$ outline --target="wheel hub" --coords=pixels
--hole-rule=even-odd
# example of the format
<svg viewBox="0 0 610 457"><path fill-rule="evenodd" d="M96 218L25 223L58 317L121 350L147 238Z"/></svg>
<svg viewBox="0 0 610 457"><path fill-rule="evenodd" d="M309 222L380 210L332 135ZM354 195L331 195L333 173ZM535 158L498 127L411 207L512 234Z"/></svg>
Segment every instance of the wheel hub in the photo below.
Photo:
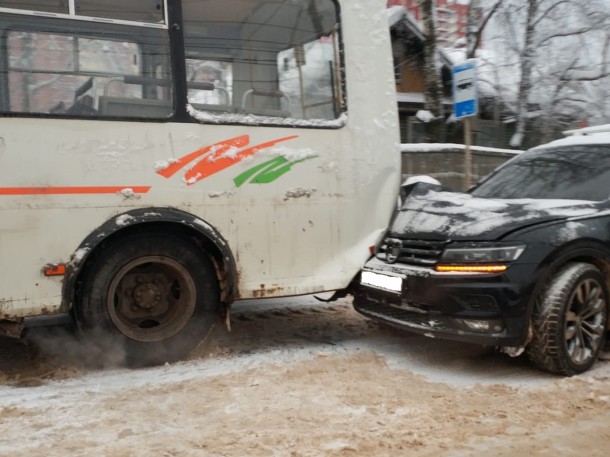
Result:
<svg viewBox="0 0 610 457"><path fill-rule="evenodd" d="M146 342L159 341L168 338L181 330L191 317L196 303L196 286L187 269L174 259L162 256L144 256L133 260L118 271L110 285L108 309L113 322L122 333L137 341Z"/></svg>
<svg viewBox="0 0 610 457"><path fill-rule="evenodd" d="M162 296L160 288L156 285L151 283L139 284L134 290L133 295L133 300L135 305L140 308L149 310L158 306L161 302L161 298Z"/></svg>
<svg viewBox="0 0 610 457"><path fill-rule="evenodd" d="M122 289L121 298L116 305L117 315L129 321L136 322L151 318L155 319L168 311L171 305L172 301L168 280L164 278L163 273L152 267L148 267L149 271L128 272L121 280L120 285Z"/></svg>

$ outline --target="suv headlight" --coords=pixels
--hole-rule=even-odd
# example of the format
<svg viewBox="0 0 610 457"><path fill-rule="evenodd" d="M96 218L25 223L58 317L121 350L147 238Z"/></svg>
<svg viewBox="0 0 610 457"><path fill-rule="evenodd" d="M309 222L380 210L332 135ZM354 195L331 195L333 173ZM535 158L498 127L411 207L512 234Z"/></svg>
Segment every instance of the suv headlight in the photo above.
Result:
<svg viewBox="0 0 610 457"><path fill-rule="evenodd" d="M474 244L467 246L463 246L448 247L444 250L438 263L435 267L435 271L444 272L498 272L505 271L508 267L507 263L517 260L526 249L526 244L496 244L483 246Z"/></svg>

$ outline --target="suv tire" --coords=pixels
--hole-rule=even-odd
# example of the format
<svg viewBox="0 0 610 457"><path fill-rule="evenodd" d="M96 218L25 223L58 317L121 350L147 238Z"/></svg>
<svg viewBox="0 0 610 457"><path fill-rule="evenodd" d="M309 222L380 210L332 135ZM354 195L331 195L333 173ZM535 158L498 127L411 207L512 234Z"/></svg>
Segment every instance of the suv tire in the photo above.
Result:
<svg viewBox="0 0 610 457"><path fill-rule="evenodd" d="M608 314L608 289L604 276L595 266L585 263L570 263L558 270L548 281L535 303L532 319L533 331L533 339L526 349L529 358L538 368L552 373L570 376L588 370L595 362L604 343Z"/></svg>

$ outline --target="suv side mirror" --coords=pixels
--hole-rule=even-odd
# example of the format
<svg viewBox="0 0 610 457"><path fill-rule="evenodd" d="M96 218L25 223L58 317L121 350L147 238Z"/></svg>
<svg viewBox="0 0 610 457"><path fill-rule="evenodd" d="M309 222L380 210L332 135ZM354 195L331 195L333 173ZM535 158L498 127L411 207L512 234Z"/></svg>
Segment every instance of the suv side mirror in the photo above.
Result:
<svg viewBox="0 0 610 457"><path fill-rule="evenodd" d="M410 195L424 194L430 191L438 191L442 190L442 186L439 181L432 177L424 175L418 175L407 178L401 185L400 191L401 203Z"/></svg>

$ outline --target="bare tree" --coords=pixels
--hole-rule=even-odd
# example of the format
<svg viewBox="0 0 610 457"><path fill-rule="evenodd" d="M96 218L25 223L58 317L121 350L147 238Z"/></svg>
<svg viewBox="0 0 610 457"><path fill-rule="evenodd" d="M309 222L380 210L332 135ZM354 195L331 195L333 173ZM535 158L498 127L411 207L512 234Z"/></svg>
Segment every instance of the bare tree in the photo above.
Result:
<svg viewBox="0 0 610 457"><path fill-rule="evenodd" d="M467 43L466 59L474 58L476 55L476 50L479 48L483 34L489 22L499 8L502 4L503 0L497 0L487 9L484 11L481 4L481 0L471 0L468 6L467 29L466 33Z"/></svg>
<svg viewBox="0 0 610 457"><path fill-rule="evenodd" d="M428 140L436 142L443 142L445 137L444 120L443 95L442 83L440 73L440 66L438 56L435 19L435 9L436 5L434 0L419 0L419 5L422 12L422 20L424 28L424 68L423 75L425 102L425 109L431 112L435 119L426 124Z"/></svg>
<svg viewBox="0 0 610 457"><path fill-rule="evenodd" d="M498 8L495 24L495 40L501 44L496 50L498 55L504 57L503 65L512 65L515 71L505 78L505 84L514 86L513 95L507 102L515 113L516 127L511 143L515 147L523 145L529 130L534 126L542 134L536 137L540 142L551 139L555 130L565 127L576 118L589 117L590 98L586 93L599 81L608 81L608 62L610 50L610 32L607 3L600 1L583 2L576 0L504 0Z"/></svg>

